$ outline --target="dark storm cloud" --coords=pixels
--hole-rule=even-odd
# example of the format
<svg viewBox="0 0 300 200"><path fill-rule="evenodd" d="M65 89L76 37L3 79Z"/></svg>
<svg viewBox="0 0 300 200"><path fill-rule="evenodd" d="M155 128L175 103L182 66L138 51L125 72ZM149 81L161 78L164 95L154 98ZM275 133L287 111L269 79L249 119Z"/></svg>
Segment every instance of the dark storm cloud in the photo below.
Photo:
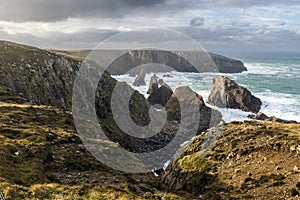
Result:
<svg viewBox="0 0 300 200"><path fill-rule="evenodd" d="M202 26L204 23L205 19L201 17L194 17L194 18L190 20L190 25L193 26Z"/></svg>
<svg viewBox="0 0 300 200"><path fill-rule="evenodd" d="M144 9L161 3L165 0L149 0L145 1L139 0L51 0L47 1L39 0L40 1L34 0L0 0L0 20L9 21L57 21L66 19L72 17L103 17L110 18L121 17L126 15L130 15L134 10Z"/></svg>
<svg viewBox="0 0 300 200"><path fill-rule="evenodd" d="M300 2L297 0L290 0L286 1L280 0L217 0L213 1L203 0L183 0L179 1L175 0L168 0L170 7L181 9L184 8L198 8L202 9L209 8L228 7L232 7L234 8L238 7L245 8L253 6L263 6L261 5L267 6L265 5L280 4L290 5L299 4Z"/></svg>
<svg viewBox="0 0 300 200"><path fill-rule="evenodd" d="M145 15L155 17L170 13L179 12L186 9L202 9L224 7L244 7L276 4L299 4L299 0L291 0L287 1L277 0L219 0L212 1L204 0L180 0L182 1L174 0L47 0L0 0L0 20L7 21L57 21L64 20L71 17L94 17L115 18L127 16L145 16Z"/></svg>

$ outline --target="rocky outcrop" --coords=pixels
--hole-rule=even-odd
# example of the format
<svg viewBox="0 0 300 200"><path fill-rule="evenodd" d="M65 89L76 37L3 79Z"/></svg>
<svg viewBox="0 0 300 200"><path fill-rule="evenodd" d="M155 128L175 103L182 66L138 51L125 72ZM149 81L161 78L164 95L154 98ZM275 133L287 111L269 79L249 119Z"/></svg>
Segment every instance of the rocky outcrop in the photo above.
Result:
<svg viewBox="0 0 300 200"><path fill-rule="evenodd" d="M148 100L151 105L159 104L163 106L165 106L167 102L173 93L173 92L167 84L163 83L159 88L152 90L151 94L149 95Z"/></svg>
<svg viewBox="0 0 300 200"><path fill-rule="evenodd" d="M146 71L146 73L168 72L172 70L180 72L193 72L197 73L208 72L235 73L239 73L247 70L243 63L241 61L229 58L219 55L211 53L207 53L202 51L174 51L174 52L158 50L132 50L127 52L111 63L108 69L109 73L116 75L128 73L132 76L135 76L139 74L141 69L136 67L137 66L153 63L162 64L158 67L143 67Z"/></svg>
<svg viewBox="0 0 300 200"><path fill-rule="evenodd" d="M159 104L163 106L165 106L167 102L173 93L172 89L161 79L158 79L158 78L155 73L151 78L149 85L149 87L147 93L150 94L147 100L152 105Z"/></svg>
<svg viewBox="0 0 300 200"><path fill-rule="evenodd" d="M261 112L257 112L259 113L253 114L248 115L248 118L256 120L268 121L272 122L276 122L288 124L294 124L298 123L297 121L293 120L286 120L278 118L274 116L269 117L265 114Z"/></svg>
<svg viewBox="0 0 300 200"><path fill-rule="evenodd" d="M164 74L163 77L172 78L173 76L169 74Z"/></svg>
<svg viewBox="0 0 300 200"><path fill-rule="evenodd" d="M145 70L141 70L139 75L136 76L138 77L136 77L134 82L133 83L134 86L141 86L147 84L145 82L145 78L146 74Z"/></svg>
<svg viewBox="0 0 300 200"><path fill-rule="evenodd" d="M255 113L259 111L261 107L262 103L260 99L252 95L250 91L249 91L245 88L240 86L235 82L224 76L219 76L213 79L213 84L212 89L208 98L208 103L209 103L218 107L225 108L239 109L245 111L253 112Z"/></svg>
<svg viewBox="0 0 300 200"><path fill-rule="evenodd" d="M206 106L203 100L202 96L196 93L187 86L182 86L175 89L174 94L170 98L166 104L166 109L168 112L168 119L171 120L181 121L183 123L198 123L198 128L197 133L200 133L205 130L218 124L222 119L222 115L220 112ZM200 114L199 121L195 121L196 117L195 114Z"/></svg>
<svg viewBox="0 0 300 200"><path fill-rule="evenodd" d="M158 78L156 74L152 75L154 76L151 76L148 89L147 92L147 94L151 94L152 91L156 89L158 89Z"/></svg>
<svg viewBox="0 0 300 200"><path fill-rule="evenodd" d="M170 164L160 178L162 183L171 191L184 191L198 195L202 199L244 199L245 197L256 199L266 199L282 197L286 198L294 191L299 192L300 188L295 187L298 181L299 173L298 165L299 165L300 154L297 150L299 142L299 124L284 124L254 121L247 121L243 122L235 122L211 128L182 147L170 162Z"/></svg>

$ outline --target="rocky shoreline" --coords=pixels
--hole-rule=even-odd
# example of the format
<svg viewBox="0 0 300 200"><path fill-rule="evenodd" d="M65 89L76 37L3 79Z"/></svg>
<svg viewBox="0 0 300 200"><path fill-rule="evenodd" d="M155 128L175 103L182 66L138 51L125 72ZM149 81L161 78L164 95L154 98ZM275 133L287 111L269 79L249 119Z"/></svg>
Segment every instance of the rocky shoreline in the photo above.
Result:
<svg viewBox="0 0 300 200"><path fill-rule="evenodd" d="M121 99L128 93L132 93L129 103L130 118L138 125L144 126L150 123L149 109L159 104L165 107L167 121L161 132L149 138L141 138L130 136L117 125L111 109L113 90L118 82L105 72L100 79L96 92L96 101L86 105L82 103L81 107L95 105L99 123L110 141L100 139L95 135L89 136L103 146L103 155L121 147L130 152L145 153L157 150L167 145L173 138L182 124L182 131L194 136L189 142L180 147L184 141L179 141L175 149L177 151L166 170L160 170L161 176L155 177L153 173L133 174L124 173L106 166L95 159L83 144L78 135L71 115L73 82L84 59L67 53L51 52L32 47L6 42L0 42L0 108L1 112L0 143L0 159L5 162L0 163L0 190L7 199L243 199L248 198L261 199L280 198L298 199L300 190L299 174L300 146L300 126L295 122L269 117L259 113L261 102L246 89L226 77L216 77L208 102L216 106L239 109L253 112L252 120L241 122L222 123L222 116L220 112L207 106L202 96L196 93L188 87L182 86L172 91L167 84L154 77L149 87L149 95L148 99L133 89L126 83L118 83L123 88L116 98ZM231 73L245 70L241 62L216 55L212 55L220 71ZM148 57L154 51L130 51L148 63ZM143 84L144 72L141 72L141 79L137 79L137 85ZM134 61L123 67L125 71L131 64L138 64ZM181 112L182 105L189 112ZM84 96L86 91L84 87L80 93ZM127 112L121 109L118 113L122 114ZM203 66L203 72L207 70L207 66ZM120 105L120 109L128 107ZM110 157L112 162L116 157ZM197 112L200 116L192 115ZM167 160L161 160L162 164ZM187 66L186 71L191 69Z"/></svg>

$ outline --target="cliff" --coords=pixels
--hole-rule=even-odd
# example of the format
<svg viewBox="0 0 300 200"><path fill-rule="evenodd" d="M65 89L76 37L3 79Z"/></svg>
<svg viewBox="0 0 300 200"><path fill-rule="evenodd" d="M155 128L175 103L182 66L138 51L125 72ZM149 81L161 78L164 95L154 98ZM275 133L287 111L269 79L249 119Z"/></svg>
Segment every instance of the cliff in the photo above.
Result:
<svg viewBox="0 0 300 200"><path fill-rule="evenodd" d="M66 56L62 56L43 50L37 48L4 41L0 41L0 85L5 86L11 89L20 95L21 97L34 104L46 105L50 105L67 110L71 110L71 101L73 85L73 81L82 59L80 58L75 59Z"/></svg>
<svg viewBox="0 0 300 200"><path fill-rule="evenodd" d="M181 72L193 72L197 73L208 72L233 73L239 73L247 70L243 63L241 61L229 58L219 55L212 53L208 53L201 51L174 51L174 52L159 50L130 50L129 52L113 50L98 50L102 55L109 56L115 53L121 56L109 65L108 71L113 75L123 74L128 73L133 76L140 74L141 68L132 68L145 64L152 63L156 63L163 64L158 66L152 67L145 67L147 73L152 72L167 72L171 70L175 70ZM74 55L84 57L88 55L90 51L86 50L84 51L70 51L67 53ZM169 67L161 66L165 65Z"/></svg>
<svg viewBox="0 0 300 200"><path fill-rule="evenodd" d="M0 87L0 120L1 124L0 129L0 190L4 195L5 199L9 200L54 199L76 200L95 199L159 199L163 198L174 199L181 199L180 195L164 192L158 186L158 179L152 173L140 174L126 174L110 168L101 163L92 156L84 146L75 130L72 116L68 112L49 106L42 106L21 104L22 98L10 89L4 87ZM108 149L114 149L116 144L105 141L98 141L105 144Z"/></svg>
<svg viewBox="0 0 300 200"><path fill-rule="evenodd" d="M208 72L235 73L239 73L247 70L244 65L241 61L228 58L220 55L198 51L173 51L175 52L152 50L132 50L117 59L110 65L109 70L110 74L122 74L126 73L130 70L129 75L134 76L140 74L140 68L131 69L137 66L149 63L157 63L168 66L167 67L161 66L149 67L145 67L147 73L152 72L166 72L175 70L179 72L193 72L197 73Z"/></svg>
<svg viewBox="0 0 300 200"><path fill-rule="evenodd" d="M174 191L183 190L201 197L203 199L298 199L300 187L299 173L300 149L300 124L287 124L252 121L247 121L243 122L234 122L213 128L198 136L179 150L177 155L173 160L160 179L170 191Z"/></svg>

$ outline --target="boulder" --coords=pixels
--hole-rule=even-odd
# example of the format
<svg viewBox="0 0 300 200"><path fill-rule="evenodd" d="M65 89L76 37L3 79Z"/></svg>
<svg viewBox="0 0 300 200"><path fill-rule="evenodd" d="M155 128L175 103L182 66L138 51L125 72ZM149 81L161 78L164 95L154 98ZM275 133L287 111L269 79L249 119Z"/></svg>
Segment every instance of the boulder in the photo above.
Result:
<svg viewBox="0 0 300 200"><path fill-rule="evenodd" d="M255 114L251 114L247 116L248 118L258 120L267 120L269 117L263 113L261 112L259 112Z"/></svg>
<svg viewBox="0 0 300 200"><path fill-rule="evenodd" d="M134 86L141 86L147 84L145 82L145 78L146 74L145 70L141 70L139 75L136 76L138 77L136 77L134 82L133 83Z"/></svg>
<svg viewBox="0 0 300 200"><path fill-rule="evenodd" d="M249 112L257 113L260 109L262 104L261 100L253 95L252 95L250 91L243 87L238 85L237 83L230 79L224 76L219 76L215 78L214 77L212 89L208 98L208 103L215 106L223 108L227 108L238 109Z"/></svg>

